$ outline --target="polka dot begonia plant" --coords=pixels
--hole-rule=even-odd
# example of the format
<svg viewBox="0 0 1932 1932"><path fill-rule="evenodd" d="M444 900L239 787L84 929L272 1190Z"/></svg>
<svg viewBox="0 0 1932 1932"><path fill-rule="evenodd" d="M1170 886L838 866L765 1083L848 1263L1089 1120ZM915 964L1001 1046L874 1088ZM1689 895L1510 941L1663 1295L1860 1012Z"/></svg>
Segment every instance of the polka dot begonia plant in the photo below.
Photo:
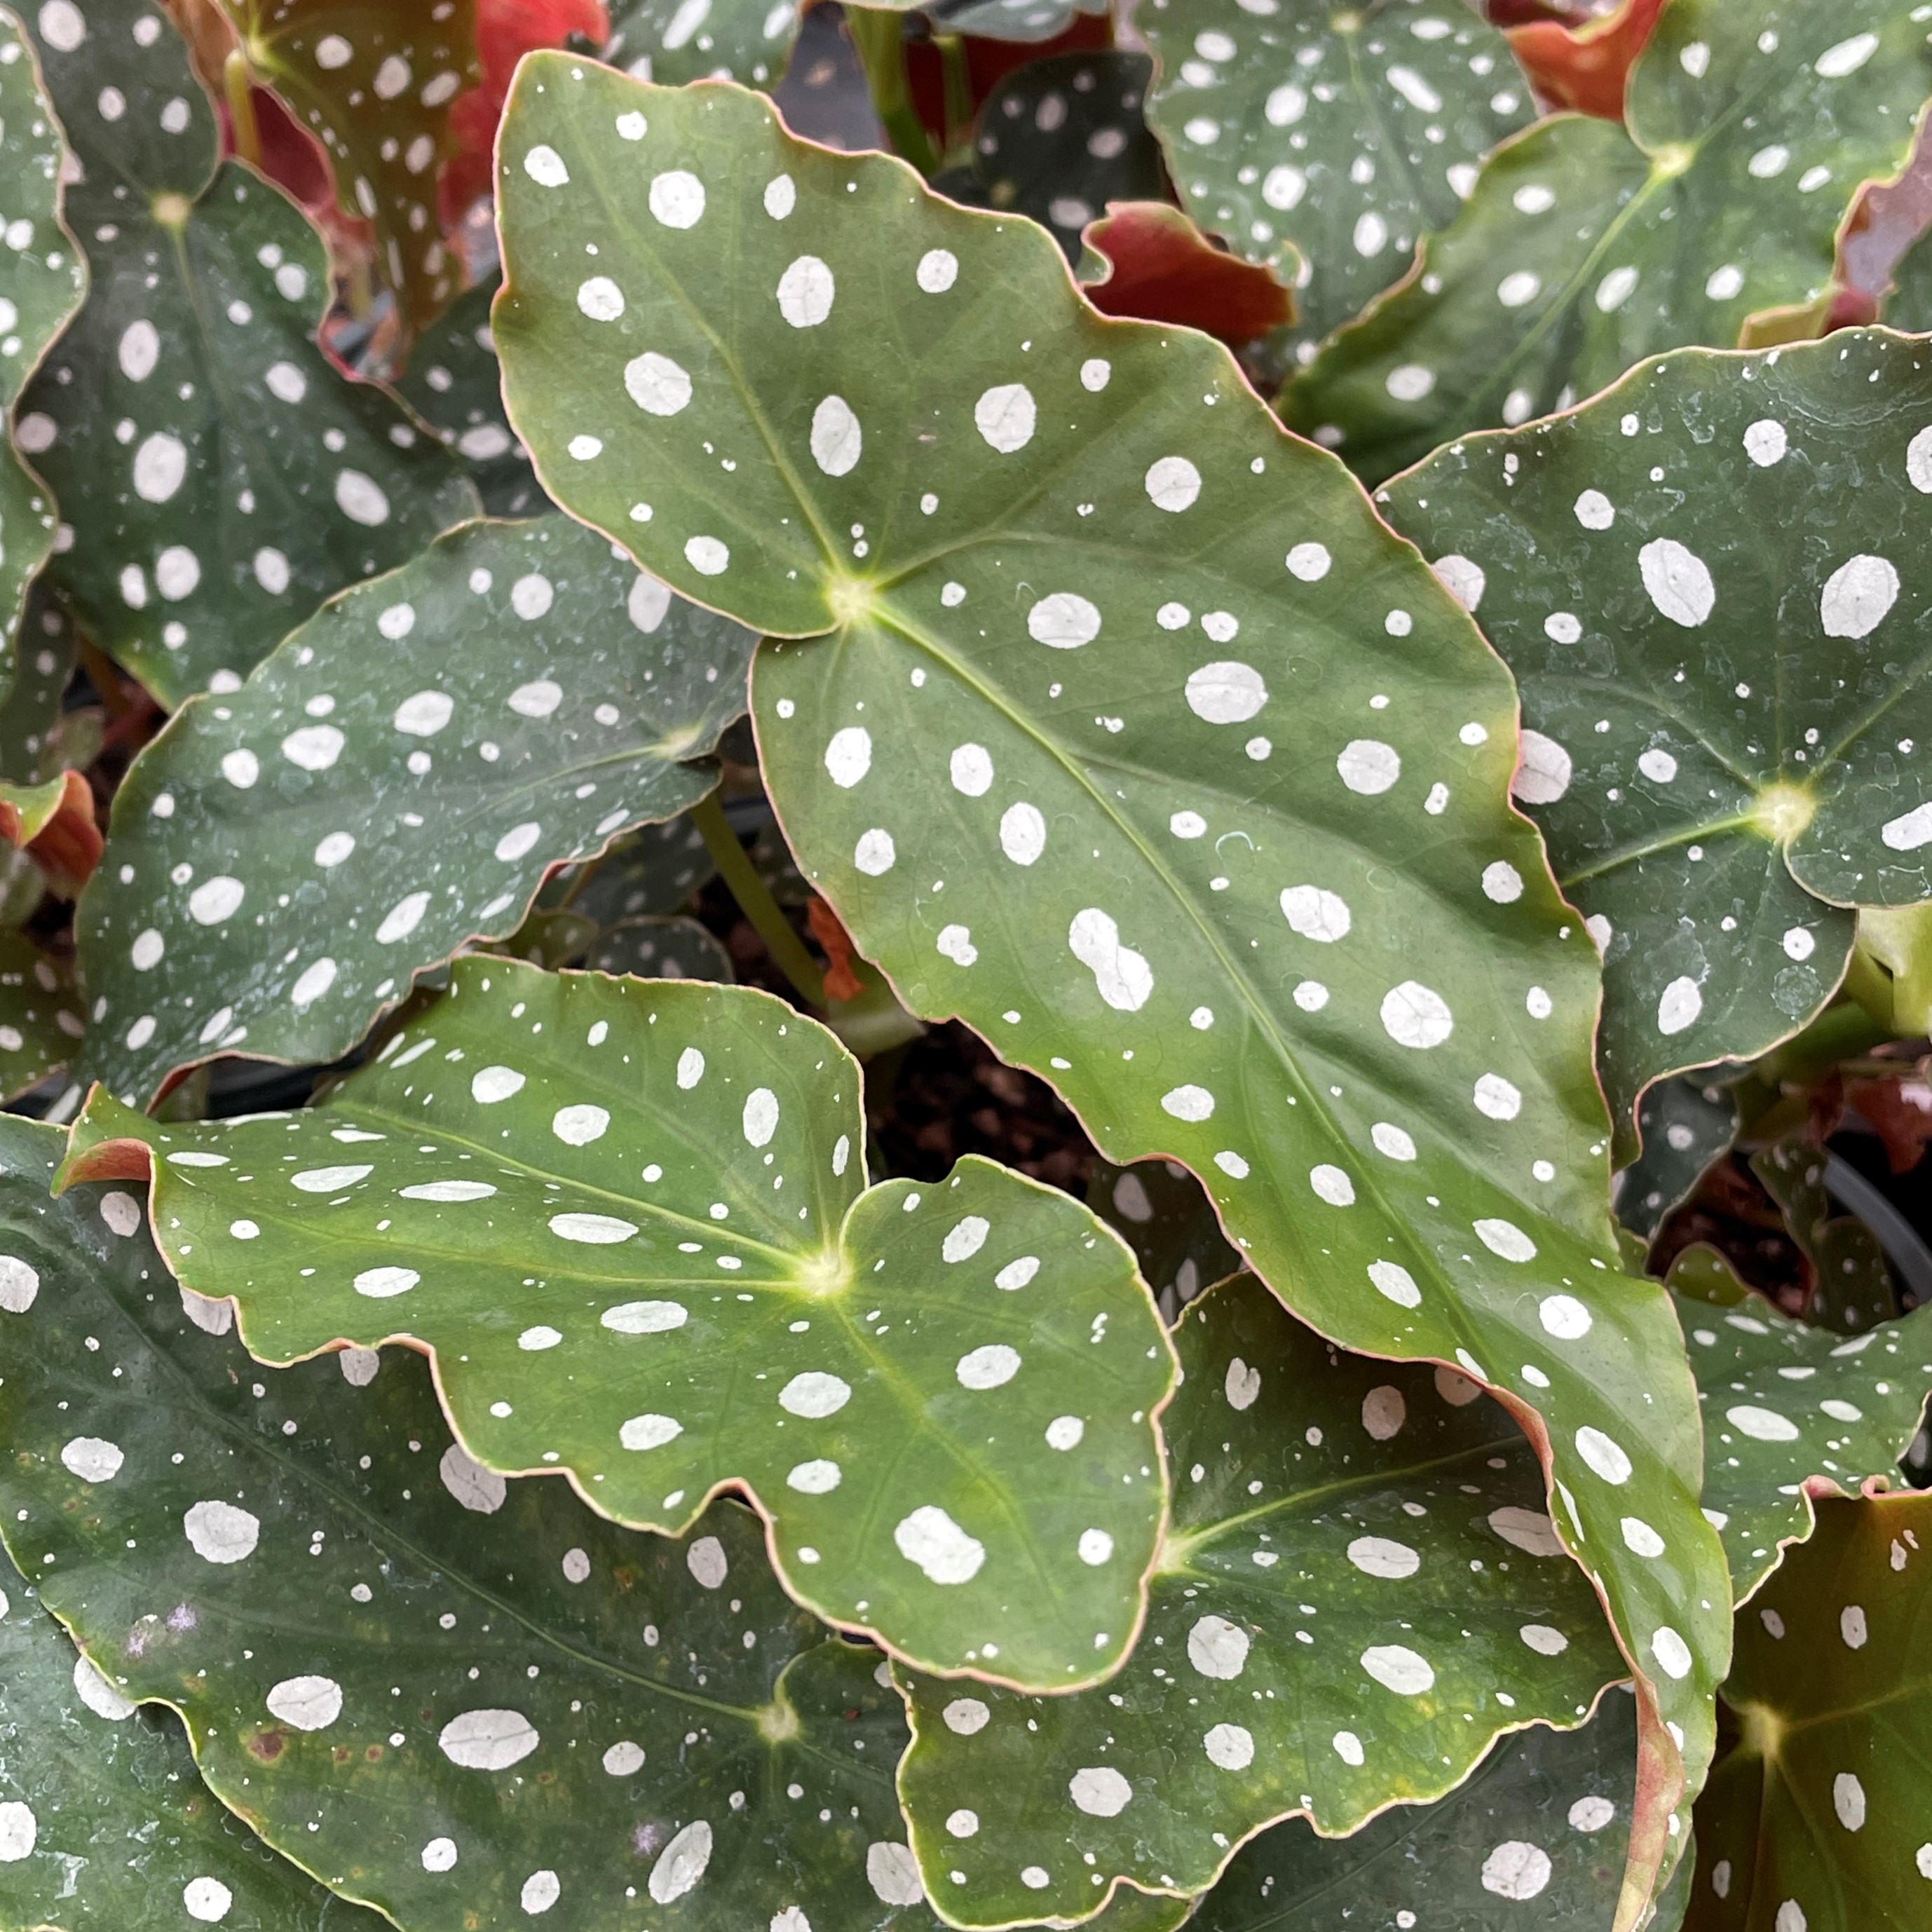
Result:
<svg viewBox="0 0 1932 1932"><path fill-rule="evenodd" d="M1899 181L1932 106L1932 0L1633 0L1596 15L1503 0L23 0L0 17L0 1932L1855 1932L1932 1919L1919 1484L1932 1478L1932 1230L1920 1162L1932 1140L1932 410L1924 183Z"/></svg>

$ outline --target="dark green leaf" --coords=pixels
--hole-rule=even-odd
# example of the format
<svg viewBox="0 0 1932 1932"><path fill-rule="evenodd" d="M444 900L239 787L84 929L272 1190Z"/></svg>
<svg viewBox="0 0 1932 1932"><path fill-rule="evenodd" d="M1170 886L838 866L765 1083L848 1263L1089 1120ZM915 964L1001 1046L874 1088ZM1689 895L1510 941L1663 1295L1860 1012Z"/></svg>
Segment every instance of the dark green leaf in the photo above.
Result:
<svg viewBox="0 0 1932 1932"><path fill-rule="evenodd" d="M1506 145L1483 170L1467 206L1444 232L1427 241L1412 275L1329 345L1280 400L1285 421L1343 453L1358 473L1378 480L1464 431L1544 416L1602 388L1644 356L1688 344L1733 346L1771 310L1819 307L1809 317L1786 317L1772 340L1822 327L1839 224L1863 183L1897 173L1910 154L1918 110L1932 88L1932 50L1912 0L1851 0L1826 8L1805 0L1676 0L1664 10L1628 83L1625 131L1615 122L1558 115Z"/></svg>
<svg viewBox="0 0 1932 1932"><path fill-rule="evenodd" d="M1648 1243L1671 1211L1688 1196L1712 1163L1728 1150L1737 1133L1739 1118L1737 1097L1728 1088L1707 1084L1694 1074L1660 1081L1645 1091L1636 1111L1636 1124L1643 1152L1616 1180L1616 1207L1621 1223Z"/></svg>
<svg viewBox="0 0 1932 1932"><path fill-rule="evenodd" d="M215 118L166 13L145 0L53 0L36 16L36 40L51 94L74 147L82 176L68 190L68 216L91 258L88 300L23 398L18 440L58 496L73 544L56 554L50 574L100 645L170 705L206 686L230 689L329 592L410 557L438 531L474 512L476 498L441 448L417 432L386 392L342 376L314 340L328 294L328 262L316 230L280 190L238 163L218 168Z"/></svg>
<svg viewBox="0 0 1932 1932"><path fill-rule="evenodd" d="M957 1924L992 1927L1095 1911L1113 1880L1186 1894L1213 1884L1236 1846L1262 1826L1299 1811L1328 1834L1353 1832L1390 1802L1432 1799L1462 1782L1501 1731L1535 1720L1574 1724L1624 1670L1592 1588L1565 1556L1547 1515L1536 1456L1504 1412L1459 1374L1341 1354L1290 1318L1251 1275L1220 1284L1187 1310L1177 1332L1184 1382L1166 1421L1177 1497L1139 1647L1105 1689L1046 1700L909 1677L914 1742L899 1780L928 1889Z"/></svg>
<svg viewBox="0 0 1932 1932"><path fill-rule="evenodd" d="M496 317L510 412L552 489L679 586L770 634L837 634L760 652L753 700L767 785L806 874L922 1018L963 1017L1006 1058L1054 1082L1108 1159L1179 1158L1204 1178L1231 1239L1298 1314L1352 1348L1459 1364L1546 1424L1567 1536L1587 1546L1629 1646L1699 1760L1727 1637L1720 1549L1694 1506L1701 1456L1680 1336L1660 1290L1621 1277L1607 1209L1608 1127L1589 1060L1598 985L1592 950L1555 892L1532 827L1508 809L1516 700L1504 668L1330 458L1282 435L1219 346L1196 334L1096 317L1072 292L1059 250L1034 226L944 205L890 159L835 155L790 140L758 98L723 86L680 94L542 54L521 67L499 147L508 278ZM1621 1528L1627 1516L1655 1528L1669 1561L1637 1558ZM567 442L593 421L606 440L598 464L571 466ZM1639 1864L1664 1840L1647 1816Z"/></svg>
<svg viewBox="0 0 1932 1932"><path fill-rule="evenodd" d="M1034 42L1054 38L1069 28L1076 14L1098 14L1107 11L1107 0L920 0L916 9L911 0L886 0L884 11L924 12L939 32L1022 42Z"/></svg>
<svg viewBox="0 0 1932 1932"><path fill-rule="evenodd" d="M1516 795L1544 828L1557 874L1604 950L1606 990L1600 1060L1623 1142L1638 1094L1664 1073L1725 1058L1751 1058L1800 1030L1822 1006L1844 973L1858 903L1908 904L1932 896L1932 784L1916 747L1932 740L1932 697L1922 641L1932 615L1932 582L1918 564L1932 482L1932 347L1874 331L1754 355L1676 354L1637 369L1595 402L1546 425L1464 439L1378 494L1390 516L1470 606L1520 680L1527 732Z"/></svg>
<svg viewBox="0 0 1932 1932"><path fill-rule="evenodd" d="M586 964L596 971L674 980L688 978L730 984L736 978L730 956L722 944L698 921L685 917L646 917L623 921L602 930L589 946Z"/></svg>
<svg viewBox="0 0 1932 1932"><path fill-rule="evenodd" d="M1534 118L1532 92L1502 34L1458 0L1370 0L1367 5L1256 8L1237 0L1157 0L1136 16L1162 74L1150 104L1150 122L1165 144L1184 205L1199 226L1223 237L1236 253L1294 277L1297 250L1310 271L1298 294L1296 336L1308 349L1405 272L1421 235L1448 226L1471 190L1487 151Z"/></svg>
<svg viewBox="0 0 1932 1932"><path fill-rule="evenodd" d="M1122 1168L1101 1160L1096 1162L1088 1187L1088 1203L1120 1234L1136 1253L1141 1274L1154 1289L1170 1322L1208 1285L1237 1270L1242 1258L1228 1243L1199 1182L1178 1163L1149 1160Z"/></svg>
<svg viewBox="0 0 1932 1932"><path fill-rule="evenodd" d="M1125 1246L1069 1197L975 1157L933 1188L898 1180L866 1188L860 1070L826 1030L765 993L701 983L549 975L498 959L458 959L448 994L416 1016L319 1108L254 1122L165 1127L94 1096L75 1144L136 1136L156 1150L155 1204L169 1264L188 1287L238 1301L243 1338L261 1359L286 1363L345 1337L368 1347L407 1336L433 1353L454 1427L479 1462L507 1472L562 1468L613 1518L682 1531L721 1486L742 1485L766 1515L785 1585L806 1605L931 1667L1060 1688L1106 1676L1133 1645L1167 1498L1155 1417L1174 1384L1172 1352Z"/></svg>
<svg viewBox="0 0 1932 1932"><path fill-rule="evenodd" d="M768 87L787 66L803 8L798 0L610 0L610 32L600 58L643 78L672 85L721 76Z"/></svg>
<svg viewBox="0 0 1932 1932"><path fill-rule="evenodd" d="M568 898L569 904L608 926L640 917L674 914L713 876L714 868L701 833L686 815L659 824L645 827L616 842ZM552 889L567 890L568 872L554 881Z"/></svg>
<svg viewBox="0 0 1932 1932"><path fill-rule="evenodd" d="M1824 1186L1828 1156L1804 1130L1764 1148L1750 1157L1751 1169L1784 1211L1793 1238L1814 1267L1816 1280L1805 1315L1811 1323L1842 1334L1868 1328L1897 1314L1898 1300L1882 1246L1870 1228L1856 1216L1838 1214Z"/></svg>
<svg viewBox="0 0 1932 1932"><path fill-rule="evenodd" d="M0 665L10 662L11 680L0 703L0 777L21 784L40 783L70 766L81 770L92 762L94 746L76 740L98 739L98 728L90 733L88 724L99 718L99 712L62 713L62 698L72 674L75 651L71 622L42 577L29 587L22 622L0 658Z"/></svg>
<svg viewBox="0 0 1932 1932"><path fill-rule="evenodd" d="M84 1029L78 998L64 962L49 956L22 932L0 932L0 1098L10 1099L31 1088L67 1064Z"/></svg>
<svg viewBox="0 0 1932 1932"><path fill-rule="evenodd" d="M752 638L736 626L672 596L584 527L558 515L522 524L475 523L441 537L411 564L336 598L280 646L241 688L187 706L137 761L116 795L107 854L78 910L80 954L93 1024L83 1072L143 1105L170 1071L224 1051L295 1062L329 1062L351 1049L384 1007L406 997L413 975L446 959L472 936L514 934L548 868L592 855L617 832L682 812L716 782L700 760L740 708Z"/></svg>

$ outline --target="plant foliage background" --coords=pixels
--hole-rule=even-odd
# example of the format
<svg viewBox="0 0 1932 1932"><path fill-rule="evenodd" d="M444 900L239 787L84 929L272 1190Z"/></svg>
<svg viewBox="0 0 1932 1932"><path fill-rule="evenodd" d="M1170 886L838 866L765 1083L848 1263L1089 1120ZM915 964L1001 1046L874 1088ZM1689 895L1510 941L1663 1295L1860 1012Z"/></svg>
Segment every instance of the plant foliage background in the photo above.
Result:
<svg viewBox="0 0 1932 1932"><path fill-rule="evenodd" d="M890 1926L1602 1930L1908 1927L1932 1914L1928 1141L1932 1136L1932 178L1918 158L1932 86L1932 16L1902 0L1492 2L944 0L923 8L724 0L55 0L0 14L0 1932L179 1928L877 1932Z"/></svg>

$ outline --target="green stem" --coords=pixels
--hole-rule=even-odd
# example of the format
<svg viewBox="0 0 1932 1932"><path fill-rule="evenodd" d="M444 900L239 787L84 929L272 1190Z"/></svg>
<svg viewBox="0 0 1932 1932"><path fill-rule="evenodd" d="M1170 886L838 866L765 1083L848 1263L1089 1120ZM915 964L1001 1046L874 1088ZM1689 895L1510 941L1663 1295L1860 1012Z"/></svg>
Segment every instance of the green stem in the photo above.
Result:
<svg viewBox="0 0 1932 1932"><path fill-rule="evenodd" d="M691 810L691 816L735 901L763 940L772 959L807 1004L824 1012L827 1004L820 970L776 903L725 818L718 793L716 790Z"/></svg>
<svg viewBox="0 0 1932 1932"><path fill-rule="evenodd" d="M250 74L247 58L238 47L228 52L224 66L224 84L236 158L258 167L261 161L259 133L252 100Z"/></svg>
<svg viewBox="0 0 1932 1932"><path fill-rule="evenodd" d="M855 5L847 8L844 16L848 32L866 74L875 112L894 151L926 175L930 175L938 164L931 139L913 104L906 71L901 14L886 8Z"/></svg>
<svg viewBox="0 0 1932 1932"><path fill-rule="evenodd" d="M941 62L944 93L944 159L948 166L969 160L971 127L974 115L970 74L963 36L956 34L940 34L933 38Z"/></svg>

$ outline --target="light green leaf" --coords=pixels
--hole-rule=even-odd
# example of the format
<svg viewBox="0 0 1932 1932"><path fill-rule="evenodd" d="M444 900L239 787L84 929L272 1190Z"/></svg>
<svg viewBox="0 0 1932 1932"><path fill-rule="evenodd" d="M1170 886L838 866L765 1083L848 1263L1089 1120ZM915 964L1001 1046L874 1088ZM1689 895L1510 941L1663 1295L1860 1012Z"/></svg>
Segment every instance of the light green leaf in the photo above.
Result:
<svg viewBox="0 0 1932 1932"><path fill-rule="evenodd" d="M1689 1196L1711 1165L1729 1149L1738 1132L1740 1112L1736 1094L1729 1088L1703 1083L1695 1074L1660 1081L1646 1091L1636 1110L1636 1123L1643 1153L1617 1178L1616 1199L1619 1221L1648 1244L1670 1214Z"/></svg>
<svg viewBox="0 0 1932 1932"><path fill-rule="evenodd" d="M514 1926L555 1904L554 1924L589 1932L650 1916L653 1928L766 1924L792 1906L825 1931L932 1924L917 1900L890 1780L906 1725L877 1654L840 1643L786 1600L770 1576L756 1518L730 1502L715 1503L682 1544L619 1529L554 1482L502 1482L465 1457L439 1415L428 1365L409 1352L332 1354L286 1372L264 1373L229 1335L232 1311L172 1291L127 1193L88 1187L54 1204L37 1180L59 1144L48 1132L9 1122L4 1200L8 1372L0 1398L10 1452L0 1472L8 1547L123 1700L164 1700L183 1712L208 1784L268 1840L346 1896L380 1906L410 1932Z"/></svg>
<svg viewBox="0 0 1932 1932"><path fill-rule="evenodd" d="M1607 1210L1607 1126L1589 1059L1598 984L1592 950L1556 894L1532 828L1508 809L1516 699L1503 665L1330 458L1282 435L1219 346L1197 335L1094 316L1036 228L940 203L891 159L833 155L791 140L758 98L721 86L680 95L543 54L521 68L500 146L508 278L496 317L511 414L551 488L677 586L766 632L836 635L760 652L752 695L767 785L803 870L915 1013L966 1019L1006 1059L1054 1082L1108 1159L1178 1158L1204 1179L1230 1238L1298 1314L1351 1348L1459 1364L1546 1423L1568 1535L1586 1540L1626 1640L1700 1761L1726 1640L1720 1549L1694 1508L1701 1458L1681 1338L1659 1289L1621 1277ZM587 245L627 306L615 325L579 307ZM1652 1524L1671 1552L1664 1564L1635 1556L1619 1527L1627 1516ZM607 440L598 464L568 466L567 440L594 421Z"/></svg>
<svg viewBox="0 0 1932 1932"><path fill-rule="evenodd" d="M35 38L50 90L82 170L68 192L68 215L92 260L91 297L22 398L18 440L56 494L75 540L56 556L50 573L97 643L168 705L214 682L231 689L324 596L410 557L438 531L474 512L476 496L441 449L417 431L383 390L340 376L314 340L329 296L327 262L320 236L282 192L238 163L218 168L215 120L174 26L149 0L92 0L40 10Z"/></svg>
<svg viewBox="0 0 1932 1932"><path fill-rule="evenodd" d="M1898 1300L1882 1246L1870 1228L1855 1216L1838 1214L1824 1186L1828 1155L1813 1142L1808 1130L1801 1130L1761 1149L1750 1157L1750 1168L1784 1212L1792 1238L1812 1264L1816 1282L1804 1313L1811 1324L1842 1334L1867 1329L1896 1315Z"/></svg>
<svg viewBox="0 0 1932 1932"><path fill-rule="evenodd" d="M1431 1932L1497 1932L1532 1918L1510 1908L1533 1898L1537 1919L1568 1932L1611 1932L1636 1783L1636 1724L1631 1700L1621 1693L1605 1697L1589 1721L1572 1732L1554 1732L1538 1726L1500 1739L1480 1766L1456 1790L1426 1808L1396 1807L1340 1841L1321 1838L1302 1820L1286 1823L1243 1846L1191 1922L1198 1932L1333 1932L1336 1926L1426 1926ZM1652 1932L1669 1932L1661 1913Z"/></svg>
<svg viewBox="0 0 1932 1932"><path fill-rule="evenodd" d="M1234 0L1158 0L1136 18L1162 74L1149 105L1149 122L1163 142L1184 205L1196 221L1249 260L1293 268L1298 249L1310 272L1298 292L1295 334L1309 349L1405 272L1421 235L1448 226L1475 182L1478 164L1493 146L1534 118L1532 94L1503 34L1457 0L1372 0L1367 6L1306 6L1260 14Z"/></svg>
<svg viewBox="0 0 1932 1932"><path fill-rule="evenodd" d="M1703 1506L1724 1538L1736 1601L1748 1600L1792 1545L1812 1534L1817 1497L1858 1492L1861 1484L1889 1480L1918 1430L1932 1382L1932 1309L1922 1310L1845 1341L1817 1327L1785 1318L1756 1295L1728 1310L1681 1298L1678 1302L1705 1411L1706 1473Z"/></svg>
<svg viewBox="0 0 1932 1932"><path fill-rule="evenodd" d="M752 639L736 626L673 597L590 531L558 515L522 524L474 523L441 537L412 563L334 599L279 647L241 689L188 705L136 762L116 796L107 853L78 910L80 960L94 1020L82 1073L143 1106L170 1071L226 1051L296 1063L331 1061L351 1050L384 1006L406 998L414 975L450 956L471 936L514 934L548 868L592 855L619 830L680 813L716 783L702 758L740 708Z"/></svg>
<svg viewBox="0 0 1932 1932"><path fill-rule="evenodd" d="M418 338L406 370L397 379L396 389L409 406L452 448L472 480L488 514L504 517L534 516L550 507L502 412L499 366L489 331L489 314L500 279L495 274L466 292Z"/></svg>
<svg viewBox="0 0 1932 1932"><path fill-rule="evenodd" d="M1515 794L1544 828L1557 876L1605 950L1605 1008L1599 1059L1624 1142L1637 1095L1663 1074L1727 1058L1751 1058L1798 1031L1821 1008L1843 976L1858 903L1906 904L1932 896L1932 785L1912 747L1932 737L1932 689L1916 638L1932 607L1932 576L1919 563L1932 476L1932 346L1863 330L1754 356L1681 352L1641 367L1592 404L1546 425L1464 439L1378 493L1378 501L1469 604L1519 680L1527 734Z"/></svg>
<svg viewBox="0 0 1932 1932"><path fill-rule="evenodd" d="M1043 57L1009 74L989 92L976 117L971 163L935 180L935 188L964 205L1022 214L1050 230L1071 264L1080 261L1082 231L1114 202L1166 200L1168 194L1160 152L1143 116L1153 64L1144 54L1091 50Z"/></svg>
<svg viewBox="0 0 1932 1932"><path fill-rule="evenodd" d="M380 266L395 296L404 342L442 309L461 285L461 260L444 242L436 187L443 164L460 146L451 128L449 104L482 78L476 46L476 0L220 0L257 80L274 92L326 150L342 212L372 223Z"/></svg>
<svg viewBox="0 0 1932 1932"><path fill-rule="evenodd" d="M11 640L20 628L30 583L52 549L57 519L50 496L22 460L11 429L12 411L22 386L81 303L88 280L84 259L63 218L62 174L69 152L40 80L32 44L14 14L0 8L0 207L4 207L5 250L0 252L0 409L10 429L0 460L0 640ZM5 697L11 651L0 651L0 699Z"/></svg>
<svg viewBox="0 0 1932 1932"><path fill-rule="evenodd" d="M1288 1316L1259 1282L1244 1275L1218 1286L1185 1312L1176 1334L1184 1380L1166 1422L1177 1497L1138 1648L1106 1689L1045 1700L906 1676L915 1740L898 1780L928 1892L956 1924L992 1927L1096 1912L1114 1881L1184 1894L1214 1884L1235 1845L1271 1822L1301 1812L1326 1834L1352 1832L1389 1803L1435 1798L1463 1780L1500 1732L1534 1720L1575 1724L1624 1669L1594 1593L1557 1541L1534 1454L1503 1410L1458 1373L1340 1354Z"/></svg>
<svg viewBox="0 0 1932 1932"><path fill-rule="evenodd" d="M1911 153L1919 110L1932 89L1932 50L1912 0L1852 0L1827 9L1799 0L1738 7L1722 0L1676 0L1663 13L1628 81L1626 124L1562 114L1506 145L1484 169L1462 214L1426 244L1412 276L1332 342L1280 399L1285 421L1342 452L1359 474L1377 481L1465 431L1545 415L1604 388L1642 357L1687 344L1734 346L1766 311L1820 305L1808 325L1788 316L1778 333L1822 328L1839 224L1864 182L1898 173Z"/></svg>
<svg viewBox="0 0 1932 1932"><path fill-rule="evenodd" d="M722 76L766 87L785 70L803 11L797 0L611 0L610 34L599 58L640 77L673 86Z"/></svg>
<svg viewBox="0 0 1932 1932"><path fill-rule="evenodd" d="M1790 1557L1739 1622L1736 1667L1722 1694L1736 1723L1696 1817L1700 1857L1689 1926L1699 1932L1844 1932L1922 1923L1932 1864L1932 1783L1927 1770L1932 1706L1932 1498L1923 1493L1823 1504L1816 1536Z"/></svg>
<svg viewBox="0 0 1932 1932"><path fill-rule="evenodd" d="M47 955L26 934L18 932L0 932L0 1098L10 1099L27 1090L66 1065L85 1027L80 1001L64 962Z"/></svg>
<svg viewBox="0 0 1932 1932"><path fill-rule="evenodd" d="M1154 1289L1169 1322L1208 1286L1239 1269L1242 1258L1228 1243L1198 1180L1178 1163L1149 1160L1122 1168L1102 1160L1094 1164L1086 1192L1089 1204L1119 1233L1134 1251L1142 1275Z"/></svg>
<svg viewBox="0 0 1932 1932"><path fill-rule="evenodd" d="M1167 1496L1155 1415L1173 1384L1172 1352L1126 1248L1070 1198L974 1157L934 1188L899 1180L866 1188L860 1070L829 1033L770 995L744 988L566 975L476 957L456 962L448 993L416 1017L317 1108L254 1123L161 1126L94 1096L75 1145L135 1136L156 1150L155 1208L170 1268L198 1292L237 1298L244 1340L260 1359L286 1363L344 1337L367 1347L407 1336L437 1356L441 1392L460 1440L482 1463L506 1472L563 1468L605 1514L644 1527L682 1531L721 1486L742 1485L766 1516L787 1588L827 1619L873 1634L924 1666L1060 1688L1106 1676L1132 1646Z"/></svg>
<svg viewBox="0 0 1932 1932"><path fill-rule="evenodd" d="M171 1712L134 1711L74 1646L4 1555L0 1555L0 1924L12 1932L53 1927L62 1932L134 1932L134 1929L203 1922L286 1932L376 1932L386 1922L336 1898L292 1864L270 1853L202 1784L186 1739Z"/></svg>

